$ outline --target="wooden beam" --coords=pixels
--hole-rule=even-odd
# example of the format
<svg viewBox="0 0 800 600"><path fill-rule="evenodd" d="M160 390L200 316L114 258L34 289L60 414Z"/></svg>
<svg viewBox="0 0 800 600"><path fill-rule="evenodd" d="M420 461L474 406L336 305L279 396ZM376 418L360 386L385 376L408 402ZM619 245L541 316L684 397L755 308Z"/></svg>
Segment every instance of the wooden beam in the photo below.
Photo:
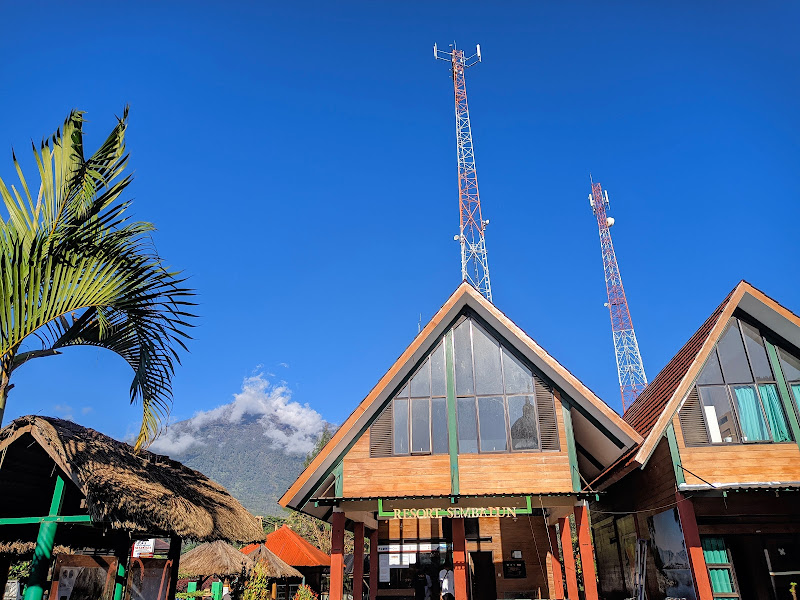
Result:
<svg viewBox="0 0 800 600"><path fill-rule="evenodd" d="M364 575L363 571L364 559L364 523L360 522L355 522L354 527L353 576L353 600L362 600L363 596L363 585Z"/></svg>
<svg viewBox="0 0 800 600"><path fill-rule="evenodd" d="M691 500L684 497L682 493L676 492L677 507L689 560L692 574L698 593L698 600L713 600L713 595L709 575L702 548L693 505Z"/></svg>
<svg viewBox="0 0 800 600"><path fill-rule="evenodd" d="M561 540L562 553L564 572L567 584L567 598L570 600L579 600L576 566L573 547L571 526L569 517L559 518L559 528Z"/></svg>
<svg viewBox="0 0 800 600"><path fill-rule="evenodd" d="M460 485L458 459L457 425L456 408L454 346L452 329L446 333L444 342L445 350L445 371L447 403L447 415L449 442L449 450L451 489L451 495L460 495Z"/></svg>
<svg viewBox="0 0 800 600"><path fill-rule="evenodd" d="M597 578L596 574L594 553L589 525L589 513L588 506L585 502L574 508L575 519L578 538L578 543L581 560L585 599L588 600L598 600Z"/></svg>
<svg viewBox="0 0 800 600"><path fill-rule="evenodd" d="M343 600L344 554L345 513L336 511L332 514L331 521L332 525L331 536L331 559L329 600Z"/></svg>
<svg viewBox="0 0 800 600"><path fill-rule="evenodd" d="M92 524L91 516L87 515L57 516L31 517L9 518L0 518L0 525L15 525L30 524L53 523L85 523Z"/></svg>
<svg viewBox="0 0 800 600"><path fill-rule="evenodd" d="M369 536L370 540L370 551L369 574L369 600L376 600L380 575L379 574L378 541L378 532L377 528L371 531Z"/></svg>
<svg viewBox="0 0 800 600"><path fill-rule="evenodd" d="M54 544L57 522L41 522L39 529L28 581L28 586L25 592L24 600L42 600L47 579L47 575L52 561L52 553ZM62 507L64 496L64 480L59 473L56 479L49 512L49 516L57 516Z"/></svg>
<svg viewBox="0 0 800 600"><path fill-rule="evenodd" d="M170 545L168 553L168 564L171 560L171 569L166 600L175 600L176 589L179 575L179 568L182 540L179 536L170 536Z"/></svg>
<svg viewBox="0 0 800 600"><path fill-rule="evenodd" d="M466 550L465 523L463 518L455 518L451 520L452 526L453 550L453 564L454 594L455 600L469 600L469 596L467 572L468 567Z"/></svg>
<svg viewBox="0 0 800 600"><path fill-rule="evenodd" d="M553 588L549 597L556 599L564 599L564 586L561 563L558 554L558 536L554 526L548 526L548 533L552 552L549 552L553 577Z"/></svg>

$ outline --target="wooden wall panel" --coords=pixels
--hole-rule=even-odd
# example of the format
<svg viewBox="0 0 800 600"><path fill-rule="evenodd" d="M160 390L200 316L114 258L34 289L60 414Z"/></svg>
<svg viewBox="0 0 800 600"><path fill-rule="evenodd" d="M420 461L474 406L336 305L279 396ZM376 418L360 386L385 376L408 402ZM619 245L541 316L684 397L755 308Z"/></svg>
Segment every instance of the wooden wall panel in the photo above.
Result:
<svg viewBox="0 0 800 600"><path fill-rule="evenodd" d="M682 466L708 482L721 483L779 481L800 481L800 449L796 442L765 444L740 444L686 447L680 425L680 418L673 418ZM687 484L700 484L705 483L690 473L683 472Z"/></svg>
<svg viewBox="0 0 800 600"><path fill-rule="evenodd" d="M569 460L567 453L557 452L533 452L525 453L481 454L459 455L460 490L462 494L519 493L528 492L572 492L572 483Z"/></svg>
<svg viewBox="0 0 800 600"><path fill-rule="evenodd" d="M353 497L407 495L448 495L450 491L450 464L448 455L435 455L374 458L369 458L369 435L364 433L343 459L343 497Z"/></svg>

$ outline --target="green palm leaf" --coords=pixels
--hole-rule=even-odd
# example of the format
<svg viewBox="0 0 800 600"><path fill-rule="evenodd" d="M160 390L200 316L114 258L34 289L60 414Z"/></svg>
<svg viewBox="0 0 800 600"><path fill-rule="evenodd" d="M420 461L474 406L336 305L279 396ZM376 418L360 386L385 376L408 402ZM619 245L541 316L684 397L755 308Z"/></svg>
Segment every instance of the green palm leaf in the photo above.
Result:
<svg viewBox="0 0 800 600"><path fill-rule="evenodd" d="M41 182L38 194L34 200L15 155L13 159L20 182L20 191L0 180L0 193L8 215L0 233L0 422L14 369L35 358L53 355L70 346L89 345L109 349L122 357L135 372L130 389L130 403L142 402L143 417L136 448L149 444L158 435L172 405L171 380L191 324L192 293L178 273L167 270L150 242L151 223L129 221L126 214L129 203L118 200L132 179L122 175L129 159L124 150L128 108L100 148L90 158L85 158L82 131L83 113L73 110L61 129L34 151ZM33 342L39 347L22 352Z"/></svg>

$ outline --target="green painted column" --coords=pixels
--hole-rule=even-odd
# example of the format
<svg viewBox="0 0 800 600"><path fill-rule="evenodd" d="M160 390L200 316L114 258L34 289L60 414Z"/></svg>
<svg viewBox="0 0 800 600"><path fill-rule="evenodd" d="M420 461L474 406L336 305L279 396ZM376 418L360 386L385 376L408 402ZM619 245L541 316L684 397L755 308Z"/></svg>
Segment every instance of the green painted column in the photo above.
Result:
<svg viewBox="0 0 800 600"><path fill-rule="evenodd" d="M800 426L794 408L792 400L792 395L789 390L782 370L776 348L773 344L765 340L767 353L773 372L775 375L780 397L792 431L796 443L800 446Z"/></svg>
<svg viewBox="0 0 800 600"><path fill-rule="evenodd" d="M197 585L198 585L196 581L191 581L193 582L188 582L187 587L187 592L193 592L197 591Z"/></svg>
<svg viewBox="0 0 800 600"><path fill-rule="evenodd" d="M566 434L572 482L573 486L573 490L577 492L581 490L580 474L579 473L577 459L577 452L575 443L569 403L566 399L559 395L562 407L562 414L564 422Z"/></svg>
<svg viewBox="0 0 800 600"><path fill-rule="evenodd" d="M222 582L218 581L212 583L211 588L211 594L212 600L221 600L222 598L223 586Z"/></svg>
<svg viewBox="0 0 800 600"><path fill-rule="evenodd" d="M455 380L454 349L453 334L451 329L445 336L445 368L447 404L449 448L451 486L451 495L460 495L460 490L458 455L457 422L456 403Z"/></svg>
<svg viewBox="0 0 800 600"><path fill-rule="evenodd" d="M670 453L677 484L685 483L685 478L681 462L679 450L677 443L677 439L672 422L666 429L666 434L669 446Z"/></svg>
<svg viewBox="0 0 800 600"><path fill-rule="evenodd" d="M40 526L32 561L28 585L24 595L24 600L42 600L47 582L47 575L52 559L52 554L57 526L57 522L42 522ZM58 516L63 503L64 489L64 479L58 474L56 481L48 516Z"/></svg>
<svg viewBox="0 0 800 600"><path fill-rule="evenodd" d="M124 596L126 575L126 568L122 561L121 557L118 564L115 585L113 600L123 600Z"/></svg>

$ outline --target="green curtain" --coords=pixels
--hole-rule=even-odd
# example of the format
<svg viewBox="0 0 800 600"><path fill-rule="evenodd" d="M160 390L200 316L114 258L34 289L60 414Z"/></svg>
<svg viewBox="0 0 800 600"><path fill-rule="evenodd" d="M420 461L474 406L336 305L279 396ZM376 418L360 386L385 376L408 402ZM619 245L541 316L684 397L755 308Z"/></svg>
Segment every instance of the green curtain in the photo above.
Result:
<svg viewBox="0 0 800 600"><path fill-rule="evenodd" d="M798 409L800 410L800 383L792 383L791 386Z"/></svg>
<svg viewBox="0 0 800 600"><path fill-rule="evenodd" d="M777 442L791 441L791 436L789 432L788 424L782 408L776 385L772 384L759 384L759 390L769 425L772 432L773 440Z"/></svg>
<svg viewBox="0 0 800 600"><path fill-rule="evenodd" d="M730 569L726 567L718 568L713 568L719 564L726 564L729 560L726 547L725 542L721 537L716 537L702 536L701 541L705 561L708 568L713 593L733 593L733 582Z"/></svg>
<svg viewBox="0 0 800 600"><path fill-rule="evenodd" d="M740 423L744 437L746 441L769 441L769 434L760 408L758 399L754 388L750 386L735 386L734 390L736 398Z"/></svg>

